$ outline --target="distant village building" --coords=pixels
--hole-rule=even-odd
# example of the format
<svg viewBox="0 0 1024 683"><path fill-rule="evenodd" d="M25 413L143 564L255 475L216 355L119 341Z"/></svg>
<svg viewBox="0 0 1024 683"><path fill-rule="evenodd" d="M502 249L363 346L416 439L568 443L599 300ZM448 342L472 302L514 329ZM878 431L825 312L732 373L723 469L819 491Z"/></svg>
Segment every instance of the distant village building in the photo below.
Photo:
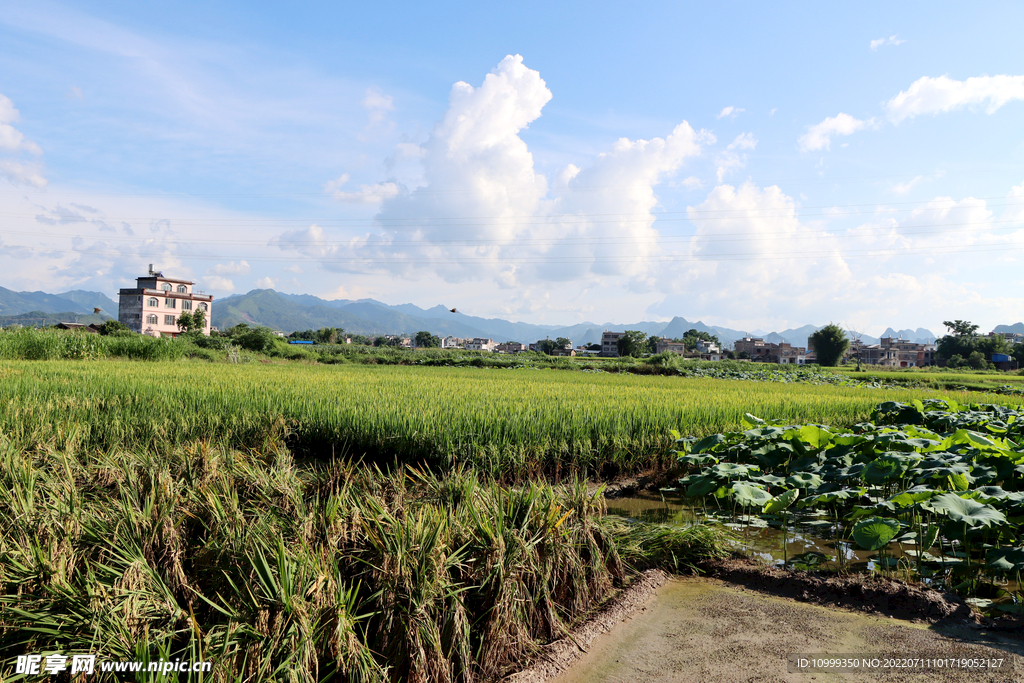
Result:
<svg viewBox="0 0 1024 683"><path fill-rule="evenodd" d="M625 334L625 332L612 332L605 330L602 335L601 346L601 356L610 357L619 357L618 342Z"/></svg>
<svg viewBox="0 0 1024 683"><path fill-rule="evenodd" d="M807 351L806 347L795 347L789 342L774 343L770 342L765 342L763 338L752 337L748 336L736 341L733 346L737 355L745 353L752 360L763 362L781 364L795 364L802 365L808 363Z"/></svg>
<svg viewBox="0 0 1024 683"><path fill-rule="evenodd" d="M447 336L442 338L441 339L441 348L448 349L463 348L467 340L452 336Z"/></svg>
<svg viewBox="0 0 1024 683"><path fill-rule="evenodd" d="M503 353L507 354L524 352L528 349L527 345L520 342L514 342L510 341L503 343L497 344L494 350L499 353Z"/></svg>
<svg viewBox="0 0 1024 683"><path fill-rule="evenodd" d="M491 338L475 338L465 344L464 349L471 350L494 351L496 345Z"/></svg>
<svg viewBox="0 0 1024 683"><path fill-rule="evenodd" d="M878 344L865 344L858 340L854 340L850 345L846 355L848 359L862 364L886 367L923 367L935 364L935 345L908 341L901 338L883 337Z"/></svg>
<svg viewBox="0 0 1024 683"><path fill-rule="evenodd" d="M151 263L148 276L137 278L136 288L119 289L119 305L118 320L134 332L156 337L167 336L177 336L180 332L177 321L182 312L205 311L204 334L210 334L213 296L197 293L193 289L194 282L164 277L162 273L154 271Z"/></svg>

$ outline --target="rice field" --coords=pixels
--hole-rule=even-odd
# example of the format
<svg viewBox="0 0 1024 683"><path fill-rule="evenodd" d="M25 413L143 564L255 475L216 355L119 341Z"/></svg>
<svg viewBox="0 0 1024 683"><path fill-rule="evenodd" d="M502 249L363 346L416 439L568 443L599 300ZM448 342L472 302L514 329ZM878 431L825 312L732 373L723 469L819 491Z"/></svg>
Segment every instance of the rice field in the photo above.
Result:
<svg viewBox="0 0 1024 683"><path fill-rule="evenodd" d="M236 365L195 362L140 362L108 361L0 361L0 432L27 448L39 443L66 451L149 447L158 451L200 441L250 449L280 437L299 455L365 457L382 462L421 462L443 466L463 461L495 475L521 477L544 473L619 471L670 461L671 431L698 437L735 428L746 412L766 419L848 425L864 420L881 401L949 396L962 403L978 401L1013 403L1013 398L953 392L769 383L730 380L542 370L349 365L261 364Z"/></svg>

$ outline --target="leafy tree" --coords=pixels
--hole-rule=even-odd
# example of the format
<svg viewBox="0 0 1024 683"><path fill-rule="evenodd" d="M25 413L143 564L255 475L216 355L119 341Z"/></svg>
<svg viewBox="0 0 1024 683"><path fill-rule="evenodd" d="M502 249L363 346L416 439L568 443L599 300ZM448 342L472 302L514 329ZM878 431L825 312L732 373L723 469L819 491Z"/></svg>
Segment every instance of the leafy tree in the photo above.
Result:
<svg viewBox="0 0 1024 683"><path fill-rule="evenodd" d="M275 338L271 330L265 327L258 327L233 337L233 341L242 348L254 352L265 353L273 349L275 344Z"/></svg>
<svg viewBox="0 0 1024 683"><path fill-rule="evenodd" d="M960 354L954 354L947 359L946 367L953 369L963 367L966 363L964 359Z"/></svg>
<svg viewBox="0 0 1024 683"><path fill-rule="evenodd" d="M953 336L960 337L975 337L980 326L972 324L968 321L958 320L953 321L944 321L943 325L949 329Z"/></svg>
<svg viewBox="0 0 1024 683"><path fill-rule="evenodd" d="M559 346L557 340L546 339L538 341L538 349L543 353L547 355L553 355L555 351Z"/></svg>
<svg viewBox="0 0 1024 683"><path fill-rule="evenodd" d="M340 331L336 328L330 327L326 327L318 330L314 335L313 340L320 344L335 344L339 336L339 332L343 332L343 330Z"/></svg>
<svg viewBox="0 0 1024 683"><path fill-rule="evenodd" d="M720 341L717 336L705 331L699 331L694 328L687 331L680 341L684 344L686 349L692 351L696 349L697 341L704 341L713 343L720 346Z"/></svg>
<svg viewBox="0 0 1024 683"><path fill-rule="evenodd" d="M937 355L941 358L946 360L947 367L956 367L951 365L954 356L960 356L962 364L966 364L975 367L979 362L972 363L971 359L974 353L981 353L982 363L980 367L988 367L986 361L995 353L1009 354L1012 350L1008 341L1001 335L996 335L980 337L977 333L979 326L972 324L968 321L957 320L943 322L951 333L944 336L937 341Z"/></svg>
<svg viewBox="0 0 1024 683"><path fill-rule="evenodd" d="M1018 343L1013 345L1012 344L1011 354L1014 358L1019 364L1024 364L1024 343Z"/></svg>
<svg viewBox="0 0 1024 683"><path fill-rule="evenodd" d="M185 333L193 330L194 324L192 313L188 311L183 311L177 319L176 324L180 332Z"/></svg>
<svg viewBox="0 0 1024 683"><path fill-rule="evenodd" d="M441 338L432 334L428 331L420 331L416 333L414 342L416 347L427 348L439 348L441 345Z"/></svg>
<svg viewBox="0 0 1024 683"><path fill-rule="evenodd" d="M809 342L816 352L819 364L828 367L835 366L849 347L849 340L844 330L834 323L830 323L814 333L809 338Z"/></svg>
<svg viewBox="0 0 1024 683"><path fill-rule="evenodd" d="M131 334L131 330L124 324L116 320L108 320L99 326L99 334L105 336L124 336Z"/></svg>
<svg viewBox="0 0 1024 683"><path fill-rule="evenodd" d="M571 349L572 343L570 339L563 337L559 337L555 339L556 348L563 349Z"/></svg>
<svg viewBox="0 0 1024 683"><path fill-rule="evenodd" d="M641 331L635 330L627 330L618 341L618 351L620 356L624 356L639 357L644 353L647 347L647 335Z"/></svg>
<svg viewBox="0 0 1024 683"><path fill-rule="evenodd" d="M176 325L182 333L194 332L203 333L206 324L205 311L201 308L193 312L183 311L176 321Z"/></svg>
<svg viewBox="0 0 1024 683"><path fill-rule="evenodd" d="M985 354L980 351L974 351L967 357L967 363L972 369L979 370L985 369L989 366L986 360Z"/></svg>

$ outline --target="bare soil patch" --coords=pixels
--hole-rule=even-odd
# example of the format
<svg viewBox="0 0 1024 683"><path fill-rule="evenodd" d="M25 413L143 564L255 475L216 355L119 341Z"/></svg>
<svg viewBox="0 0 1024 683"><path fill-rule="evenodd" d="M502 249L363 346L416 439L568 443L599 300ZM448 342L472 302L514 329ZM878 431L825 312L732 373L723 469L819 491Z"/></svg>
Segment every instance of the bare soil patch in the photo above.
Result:
<svg viewBox="0 0 1024 683"><path fill-rule="evenodd" d="M532 666L506 679L518 683L626 683L708 683L714 681L969 681L973 683L1024 680L1024 633L1018 628L999 630L999 625L976 617L958 596L892 579L860 575L840 576L815 574L767 567L743 558L708 562L700 568L706 576L671 579L660 571L648 572L568 637L546 646ZM851 673L789 673L786 658L796 653L893 657L942 657L1007 658L1012 668L996 671L933 670L926 673L895 670Z"/></svg>
<svg viewBox="0 0 1024 683"><path fill-rule="evenodd" d="M935 623L947 621L977 621L969 605L955 594L932 589L920 584L910 584L893 578L855 574L842 576L786 570L776 567L769 567L749 559L730 559L703 563L700 568L705 575L773 595L826 606L845 608L908 620Z"/></svg>

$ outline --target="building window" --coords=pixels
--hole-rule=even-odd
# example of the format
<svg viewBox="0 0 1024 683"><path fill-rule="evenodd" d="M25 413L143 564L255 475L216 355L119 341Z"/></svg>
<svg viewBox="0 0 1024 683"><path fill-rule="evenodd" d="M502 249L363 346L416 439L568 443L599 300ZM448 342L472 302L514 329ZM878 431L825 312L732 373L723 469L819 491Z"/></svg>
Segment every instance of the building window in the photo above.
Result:
<svg viewBox="0 0 1024 683"><path fill-rule="evenodd" d="M187 293L187 287L184 285L178 285L177 290L178 293Z"/></svg>
<svg viewBox="0 0 1024 683"><path fill-rule="evenodd" d="M191 310L192 306L192 302L189 300L183 300L182 303L182 310Z"/></svg>
<svg viewBox="0 0 1024 683"><path fill-rule="evenodd" d="M207 309L207 304L205 303L200 303L197 305L197 309L205 312Z"/></svg>
<svg viewBox="0 0 1024 683"><path fill-rule="evenodd" d="M158 316L154 314L151 314L147 316L146 320L147 324L157 324L158 322Z"/></svg>
<svg viewBox="0 0 1024 683"><path fill-rule="evenodd" d="M168 283L164 283L160 286L162 290L167 292L171 291L172 286Z"/></svg>
<svg viewBox="0 0 1024 683"><path fill-rule="evenodd" d="M147 304L148 306L153 307L158 307L159 305L158 299L154 297L148 299Z"/></svg>
<svg viewBox="0 0 1024 683"><path fill-rule="evenodd" d="M165 308L176 308L176 300L172 298L166 298L165 301Z"/></svg>
<svg viewBox="0 0 1024 683"><path fill-rule="evenodd" d="M175 316L171 315L165 315L164 318L164 324L167 325L175 325L176 321Z"/></svg>

